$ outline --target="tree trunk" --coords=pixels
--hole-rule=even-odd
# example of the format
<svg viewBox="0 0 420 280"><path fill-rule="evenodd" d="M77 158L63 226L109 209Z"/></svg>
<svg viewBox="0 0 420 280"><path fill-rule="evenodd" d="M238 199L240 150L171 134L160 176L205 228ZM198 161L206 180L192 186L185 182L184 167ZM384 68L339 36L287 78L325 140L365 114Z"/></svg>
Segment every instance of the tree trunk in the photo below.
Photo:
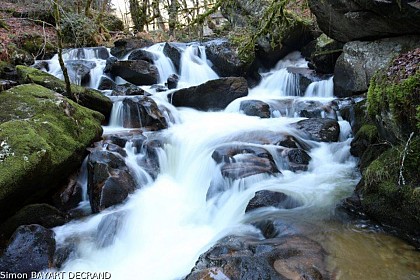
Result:
<svg viewBox="0 0 420 280"><path fill-rule="evenodd" d="M129 5L131 17L134 27L135 31L141 32L144 31L144 27L146 23L144 11L143 10L144 6L144 2L142 0L142 5L141 7L138 0L129 0Z"/></svg>
<svg viewBox="0 0 420 280"><path fill-rule="evenodd" d="M177 11L178 9L177 4L177 0L171 0L168 13L169 15L169 34L170 36L174 36L175 35L175 31L177 20Z"/></svg>
<svg viewBox="0 0 420 280"><path fill-rule="evenodd" d="M68 74L67 69L65 66L64 61L62 55L62 37L60 19L59 0L53 0L54 18L55 18L56 26L57 39L58 51L58 58L60 66L62 70L66 86L66 93L68 97L72 97L71 87L70 80ZM78 99L77 95L76 97L76 101Z"/></svg>
<svg viewBox="0 0 420 280"><path fill-rule="evenodd" d="M90 17L91 16L90 11L90 7L92 3L93 0L87 0L86 2L85 11L85 15L86 17Z"/></svg>

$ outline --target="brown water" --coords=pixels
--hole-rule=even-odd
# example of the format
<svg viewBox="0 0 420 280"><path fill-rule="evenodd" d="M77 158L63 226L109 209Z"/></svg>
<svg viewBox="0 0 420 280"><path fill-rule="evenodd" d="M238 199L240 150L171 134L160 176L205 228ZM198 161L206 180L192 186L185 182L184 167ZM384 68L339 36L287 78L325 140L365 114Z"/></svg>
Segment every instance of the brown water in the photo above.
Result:
<svg viewBox="0 0 420 280"><path fill-rule="evenodd" d="M397 238L384 233L365 230L361 229L354 225L350 226L337 224L329 224L329 231L325 233L313 236L313 238L321 243L328 254L327 261L328 269L332 272L335 279L345 280L384 279L401 279L403 280L420 279L420 252L416 251L414 247Z"/></svg>

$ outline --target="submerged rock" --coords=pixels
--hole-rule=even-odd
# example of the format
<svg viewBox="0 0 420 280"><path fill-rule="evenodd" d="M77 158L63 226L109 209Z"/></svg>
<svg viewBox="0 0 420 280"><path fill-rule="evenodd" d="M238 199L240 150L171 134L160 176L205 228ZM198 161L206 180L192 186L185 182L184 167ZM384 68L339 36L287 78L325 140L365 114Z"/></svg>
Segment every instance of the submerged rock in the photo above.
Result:
<svg viewBox="0 0 420 280"><path fill-rule="evenodd" d="M291 197L281 192L272 191L266 190L256 192L254 197L250 200L245 210L245 213L262 207L273 207L281 209L290 209L295 208L300 206L300 203Z"/></svg>
<svg viewBox="0 0 420 280"><path fill-rule="evenodd" d="M15 232L11 238L10 242L0 259L0 271L5 272L26 274L30 276L32 272L37 272L51 268L52 268L53 261L56 244L54 236L55 236L54 232L39 225L28 225L20 226Z"/></svg>
<svg viewBox="0 0 420 280"><path fill-rule="evenodd" d="M327 118L313 118L309 119L303 120L292 125L303 132L312 140L322 142L337 142L339 138L340 128L338 122L335 120Z"/></svg>
<svg viewBox="0 0 420 280"><path fill-rule="evenodd" d="M12 212L24 205L41 198L47 193L62 185L67 178L79 168L86 154L86 148L101 137L102 129L100 122L104 119L101 114L83 107L66 98L61 95L41 86L32 84L25 84L3 91L0 95L0 220L4 219Z"/></svg>
<svg viewBox="0 0 420 280"><path fill-rule="evenodd" d="M262 101L256 100L245 100L247 101L242 101L240 104L240 109L245 115L252 116L257 116L261 118L270 118L271 116L270 106L266 103Z"/></svg>
<svg viewBox="0 0 420 280"><path fill-rule="evenodd" d="M325 267L324 258L325 252L319 244L307 238L300 236L283 237L263 240L247 237L228 236L220 241L206 252L200 256L190 274L186 276L185 280L214 279L214 274L219 276L223 279L237 280L244 279L268 279L272 280L293 279L330 279Z"/></svg>
<svg viewBox="0 0 420 280"><path fill-rule="evenodd" d="M174 106L181 107L189 107L204 111L211 110L221 110L226 108L229 103L238 98L246 96L248 93L247 81L243 78L239 77L229 77L209 81L201 85L183 89L174 92L168 95L168 99Z"/></svg>

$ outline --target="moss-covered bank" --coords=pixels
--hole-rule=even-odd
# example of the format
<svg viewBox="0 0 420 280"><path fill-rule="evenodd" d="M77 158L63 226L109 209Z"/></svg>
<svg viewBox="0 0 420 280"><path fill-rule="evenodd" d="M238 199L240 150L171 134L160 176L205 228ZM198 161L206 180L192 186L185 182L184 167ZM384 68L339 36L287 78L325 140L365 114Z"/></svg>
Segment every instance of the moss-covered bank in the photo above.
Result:
<svg viewBox="0 0 420 280"><path fill-rule="evenodd" d="M71 87L73 96L66 96L81 105L101 113L105 116L105 120L109 119L113 104L111 100L107 97L103 95L98 91L73 84ZM21 65L18 65L16 68L21 83L34 83L42 86L59 93L65 95L66 91L65 82L47 73L37 69Z"/></svg>
<svg viewBox="0 0 420 280"><path fill-rule="evenodd" d="M102 131L101 122L105 118L101 114L81 106L57 93L39 85L27 84L14 87L6 91L0 92L0 220L2 220L19 207L42 196L62 182L79 167L86 153L86 148L101 137Z"/></svg>
<svg viewBox="0 0 420 280"><path fill-rule="evenodd" d="M391 226L396 229L401 235L420 246L420 175L419 171L420 159L420 49L416 49L396 58L386 71L377 73L372 80L368 93L368 104L367 111L375 126L368 124L362 127L357 134L352 144L352 149L362 148L362 152L358 151L361 158L363 178L356 191L360 198L360 204L363 210L370 216L383 224Z"/></svg>

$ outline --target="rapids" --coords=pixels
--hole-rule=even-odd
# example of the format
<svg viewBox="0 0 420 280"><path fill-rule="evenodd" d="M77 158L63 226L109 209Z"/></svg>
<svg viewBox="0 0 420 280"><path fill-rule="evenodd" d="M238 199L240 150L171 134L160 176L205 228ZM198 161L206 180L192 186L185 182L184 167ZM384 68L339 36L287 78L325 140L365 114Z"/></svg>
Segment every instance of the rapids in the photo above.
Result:
<svg viewBox="0 0 420 280"><path fill-rule="evenodd" d="M160 280L180 279L189 273L199 256L208 249L219 239L229 234L247 234L261 237L260 232L250 224L263 217L280 217L305 235L321 243L329 254L328 266L337 279L384 279L388 274L393 279L414 279L420 276L418 264L418 254L395 238L378 233L363 222L355 223L336 211L336 205L340 200L350 195L360 177L356 168L357 160L350 155L351 129L349 124L338 116L341 131L339 143L319 143L300 138L300 134L290 125L304 118L295 117L295 113L283 115L279 112L266 119L244 115L239 108L239 101L249 99L267 101L290 99L294 101L313 100L326 104L334 99L332 88L332 79L316 82L310 85L305 93L299 91L297 77L287 72L286 67L306 67L306 61L297 53L293 53L281 61L271 71L264 73L261 83L250 91L248 96L233 102L222 112L203 112L185 108L176 108L169 104L165 93L156 93L149 87L142 87L152 94L158 105L167 108L173 117L169 128L156 132L144 132L147 137L162 139L164 146L158 150L160 173L154 181L137 163L138 158L146 156L142 151L135 151L130 141L126 146L127 155L126 162L136 175L136 181L146 186L133 193L123 204L54 229L58 248L72 248L69 258L62 267L62 271L85 271L110 272L113 280L147 279ZM220 168L211 157L215 149L229 143L247 142L240 137L258 137L259 133L283 132L294 136L311 147L308 171L295 173L287 170L275 175L261 174L237 180L222 178ZM195 45L185 47L182 55L179 87L197 85L218 77L207 60L204 47ZM274 190L283 192L300 202L300 206L293 209L265 208L245 214L247 204L257 190ZM110 97L115 101L109 126L104 127L104 134L128 132L122 125L122 118L126 117L120 97ZM158 57L155 62L161 78L159 83L164 83L168 76L176 72L172 63L162 52L162 44L148 48ZM103 70L104 60L84 55L98 65L89 73L92 77L89 86L95 88ZM208 190L212 182L218 182L225 186L225 191L206 199ZM274 146L264 145L272 154L275 162L281 167L281 159L276 155ZM79 182L86 188L86 163L83 164ZM50 72L57 76L61 75L53 59L49 63ZM118 229L106 222L113 216L118 218ZM80 207L89 208L86 196ZM76 59L70 53L66 59ZM108 240L108 246L103 246L103 240Z"/></svg>

